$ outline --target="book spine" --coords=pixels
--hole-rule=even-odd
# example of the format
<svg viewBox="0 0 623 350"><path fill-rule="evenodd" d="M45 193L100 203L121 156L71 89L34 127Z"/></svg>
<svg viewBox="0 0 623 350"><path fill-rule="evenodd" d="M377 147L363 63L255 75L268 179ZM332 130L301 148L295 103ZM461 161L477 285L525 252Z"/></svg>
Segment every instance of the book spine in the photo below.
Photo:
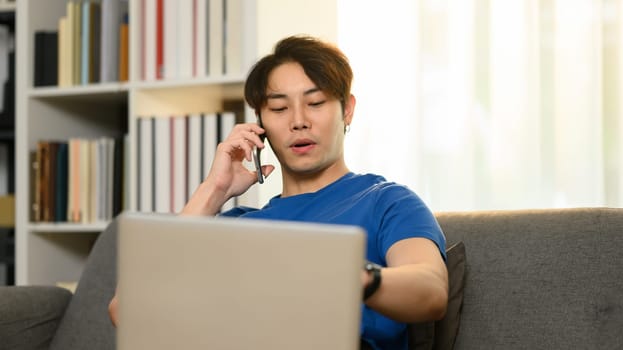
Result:
<svg viewBox="0 0 623 350"><path fill-rule="evenodd" d="M129 81L129 25L127 21L127 16L126 16L123 23L120 25L119 38L119 52L118 77L119 81Z"/></svg>
<svg viewBox="0 0 623 350"><path fill-rule="evenodd" d="M119 30L120 32L121 17L120 0L102 0L101 5L101 49L99 53L100 61L100 80L103 82L110 82L120 80L118 76L118 59L120 46L117 44L117 38L120 38Z"/></svg>
<svg viewBox="0 0 623 350"><path fill-rule="evenodd" d="M224 73L223 66L223 58L224 50L223 46L224 40L224 19L223 21L224 14L223 1L217 0L218 1L211 0L209 3L208 15L209 13L209 23L208 34L209 46L208 50L209 54L209 69L208 74L211 76L219 76Z"/></svg>
<svg viewBox="0 0 623 350"><path fill-rule="evenodd" d="M177 7L167 8L165 12L165 0L156 0L156 70L156 79L163 79L165 75L165 64L168 64L165 59L165 55L169 52L170 48L165 46L166 44L165 30L169 29L165 22L166 19L169 15L170 11L175 9Z"/></svg>

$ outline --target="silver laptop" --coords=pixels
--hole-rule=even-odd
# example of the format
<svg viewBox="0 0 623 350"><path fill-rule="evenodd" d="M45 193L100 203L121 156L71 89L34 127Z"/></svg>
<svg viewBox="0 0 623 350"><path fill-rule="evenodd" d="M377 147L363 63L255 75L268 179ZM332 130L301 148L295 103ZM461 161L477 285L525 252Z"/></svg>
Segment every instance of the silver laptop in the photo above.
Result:
<svg viewBox="0 0 623 350"><path fill-rule="evenodd" d="M220 218L191 218L160 214L125 213L119 218L119 326L117 336L118 349L359 349L361 293L360 272L364 261L365 237L363 230L357 227L248 219Z"/></svg>

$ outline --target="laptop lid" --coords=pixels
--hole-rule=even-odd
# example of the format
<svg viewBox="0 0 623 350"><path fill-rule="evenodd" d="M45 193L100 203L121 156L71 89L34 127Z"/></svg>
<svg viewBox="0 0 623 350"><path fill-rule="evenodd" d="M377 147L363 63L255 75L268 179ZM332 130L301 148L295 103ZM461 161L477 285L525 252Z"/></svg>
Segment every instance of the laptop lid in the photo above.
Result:
<svg viewBox="0 0 623 350"><path fill-rule="evenodd" d="M360 272L364 262L365 234L359 227L250 219L182 217L162 214L125 213L119 219L119 326L117 336L118 349L357 349L359 345L361 294Z"/></svg>

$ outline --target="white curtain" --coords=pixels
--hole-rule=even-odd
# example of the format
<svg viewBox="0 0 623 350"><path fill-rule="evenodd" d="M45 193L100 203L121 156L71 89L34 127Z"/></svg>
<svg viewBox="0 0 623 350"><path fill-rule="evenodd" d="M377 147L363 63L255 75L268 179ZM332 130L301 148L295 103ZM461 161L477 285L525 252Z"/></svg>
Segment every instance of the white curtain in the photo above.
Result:
<svg viewBox="0 0 623 350"><path fill-rule="evenodd" d="M338 43L349 57L355 73L353 92L357 98L355 119L346 138L346 160L352 171L378 173L412 188L435 210L465 210L600 206L623 207L623 109L623 90L623 0L387 0L339 0Z"/></svg>

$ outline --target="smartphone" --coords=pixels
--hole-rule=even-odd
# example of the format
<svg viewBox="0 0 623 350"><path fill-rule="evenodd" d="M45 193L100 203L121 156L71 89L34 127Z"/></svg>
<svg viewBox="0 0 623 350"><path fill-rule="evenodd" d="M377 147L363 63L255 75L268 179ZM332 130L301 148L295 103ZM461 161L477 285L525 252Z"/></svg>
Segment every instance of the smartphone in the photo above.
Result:
<svg viewBox="0 0 623 350"><path fill-rule="evenodd" d="M254 154L253 152L253 158L256 170L258 183L262 185L264 181L264 177L261 168L260 154L261 150L258 146L257 148L256 146ZM261 117L258 113L257 118L257 123L260 127L264 128L261 121ZM264 142L265 138L265 134L259 135L259 136L262 142Z"/></svg>

